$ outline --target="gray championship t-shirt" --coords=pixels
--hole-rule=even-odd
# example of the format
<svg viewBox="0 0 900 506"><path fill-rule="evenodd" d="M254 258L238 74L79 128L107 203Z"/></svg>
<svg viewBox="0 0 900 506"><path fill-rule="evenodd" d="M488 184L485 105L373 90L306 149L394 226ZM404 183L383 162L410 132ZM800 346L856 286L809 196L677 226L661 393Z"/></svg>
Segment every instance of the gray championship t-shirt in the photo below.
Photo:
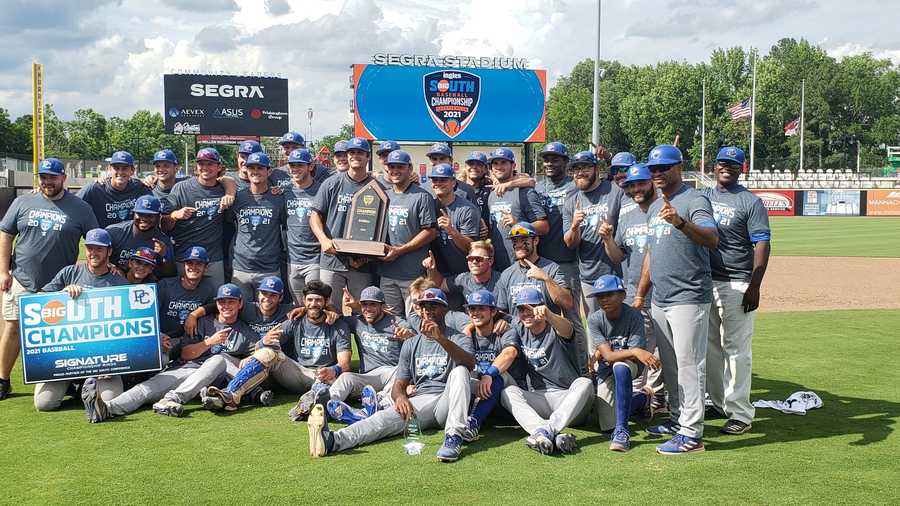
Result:
<svg viewBox="0 0 900 506"><path fill-rule="evenodd" d="M493 333L487 336L474 335L472 338L476 368L475 370L480 374L485 374L488 369L505 348L512 346L520 350L521 344L515 332L507 332L500 336Z"/></svg>
<svg viewBox="0 0 900 506"><path fill-rule="evenodd" d="M457 364L453 362L445 349L438 343L420 333L404 342L402 347L396 375L397 380L406 380L416 386L416 395L439 394L444 390L450 373ZM472 338L445 328L444 330L446 337L466 352L472 354L474 353Z"/></svg>
<svg viewBox="0 0 900 506"><path fill-rule="evenodd" d="M640 207L635 205L631 207L629 211L620 214L618 226L615 232L615 242L624 253L624 257L621 267L626 288L626 303L631 303L636 293L636 289L640 279L644 258L649 246L648 214L642 211ZM649 308L652 292L652 285L645 298L645 306Z"/></svg>
<svg viewBox="0 0 900 506"><path fill-rule="evenodd" d="M661 307L710 303L712 298L709 250L705 247L695 243L682 232L658 216L664 201L659 197L650 207L648 211L650 218L648 226L650 233L650 277L654 288L652 300L654 305ZM701 227L716 228L710 200L698 191L684 185L668 199L681 218Z"/></svg>
<svg viewBox="0 0 900 506"><path fill-rule="evenodd" d="M97 221L89 205L67 191L59 200L51 201L42 194L24 194L15 199L0 222L0 230L15 237L15 241L10 268L12 274L24 288L31 292L36 292L49 282L65 266L74 264L78 258L80 241L89 230L98 227Z"/></svg>
<svg viewBox="0 0 900 506"><path fill-rule="evenodd" d="M495 286L494 293L497 298L497 304L499 309L515 317L515 296L524 288L533 288L542 292L548 308L556 314L561 314L561 308L551 300L549 290L544 282L536 279L528 278L526 274L531 267L523 266L517 261L502 272ZM534 264L540 268L563 289L570 289L557 264L540 256Z"/></svg>
<svg viewBox="0 0 900 506"><path fill-rule="evenodd" d="M46 292L55 292L63 290L67 285L77 285L83 288L102 288L116 286L121 286L129 284L126 278L122 277L111 272L98 276L90 272L86 264L77 264L63 267L51 281L42 287L41 291Z"/></svg>
<svg viewBox="0 0 900 506"><path fill-rule="evenodd" d="M568 263L577 261L575 250L568 248L563 239L565 229L563 225L563 210L565 202L578 191L573 179L568 175L558 181L554 181L550 178L546 177L536 183L535 190L541 197L549 225L549 233L545 236L541 236L539 244L539 255L558 263Z"/></svg>
<svg viewBox="0 0 900 506"><path fill-rule="evenodd" d="M174 246L171 239L157 227L147 233L147 238L141 238L135 237L135 232L141 235L145 234L136 230L133 220L128 220L108 226L106 229L112 239L112 254L110 260L122 269L127 270L129 257L138 247L154 248L154 243L152 239L156 239L165 245L164 259L170 263L174 258ZM157 265L156 270L157 274L160 274L161 266Z"/></svg>
<svg viewBox="0 0 900 506"><path fill-rule="evenodd" d="M466 258L468 251L460 250L446 231L438 227L438 233L436 239L432 242L431 247L437 262L438 270L446 277L457 274L469 272ZM451 223L461 234L475 240L479 237L480 229L480 213L477 207L468 201L462 199L457 196L450 205L443 207L439 201L435 200L438 217L442 216L441 211L445 211L448 215Z"/></svg>
<svg viewBox="0 0 900 506"><path fill-rule="evenodd" d="M158 183L151 190L153 195L160 199L161 203L163 207L162 209L164 213L168 213L172 211L166 208L166 200L169 195L174 187L174 185L169 188L165 188ZM175 184L190 178L183 176L176 176Z"/></svg>
<svg viewBox="0 0 900 506"><path fill-rule="evenodd" d="M288 259L289 263L295 265L318 265L320 258L321 247L309 225L309 215L315 198L321 184L314 181L308 188L302 189L293 184L284 189L284 200L286 208L287 245Z"/></svg>
<svg viewBox="0 0 900 506"><path fill-rule="evenodd" d="M323 226L328 236L333 239L343 237L347 219L352 203L352 196L372 179L368 176L360 182L353 180L346 172L324 180L318 191L310 209L319 213L322 218ZM328 254L323 252L320 257L320 266L324 269L339 272L344 272L350 270L347 261L347 257Z"/></svg>
<svg viewBox="0 0 900 506"><path fill-rule="evenodd" d="M354 336L359 357L359 372L364 374L382 366L394 367L398 364L403 341L394 337L395 328L410 328L409 324L401 318L386 313L379 321L369 324L362 315L353 315L344 319Z"/></svg>
<svg viewBox="0 0 900 506"><path fill-rule="evenodd" d="M174 338L181 337L184 333L183 324L192 311L204 305L212 303L216 294L216 288L208 278L204 278L194 290L187 290L182 286L180 278L175 277L161 279L158 283L158 302L161 330L166 334Z"/></svg>
<svg viewBox="0 0 900 506"><path fill-rule="evenodd" d="M287 319L287 313L296 307L292 304L279 304L276 308L274 313L267 317L261 311L257 302L243 304L239 318L246 323L262 338L271 329L284 323Z"/></svg>
<svg viewBox="0 0 900 506"><path fill-rule="evenodd" d="M283 194L275 195L269 190L261 194L253 194L249 188L237 192L232 208L236 227L233 249L233 270L252 273L263 273L280 272L280 260L283 249L281 230L285 221L285 207Z"/></svg>
<svg viewBox="0 0 900 506"><path fill-rule="evenodd" d="M489 226L492 243L495 248L495 268L501 271L505 269L516 259L512 246L512 241L507 237L511 227L500 224L504 214L511 214L515 223L524 222L530 223L548 218L541 203L540 196L531 188L517 188L507 192L501 197L492 192L488 198L488 204L490 212L490 221Z"/></svg>
<svg viewBox="0 0 900 506"><path fill-rule="evenodd" d="M390 200L387 216L387 241L389 245L400 246L412 240L421 230L436 227L436 221L435 201L428 193L416 185L409 185L405 192L397 193L392 188L386 191ZM424 275L425 270L422 266L422 261L427 255L428 245L405 254L390 262L381 261L377 270L382 277L401 280L411 280Z"/></svg>
<svg viewBox="0 0 900 506"><path fill-rule="evenodd" d="M754 244L760 241L770 241L771 235L767 211L761 199L740 184L727 189L718 187L704 189L702 193L710 199L713 211L713 215L718 227L719 241L717 249L710 252L712 279L722 281L736 280L746 282L750 280L753 268Z"/></svg>
<svg viewBox="0 0 900 506"><path fill-rule="evenodd" d="M458 311L448 310L444 318L444 324L454 332L464 333L466 327L472 322L467 313ZM422 319L411 307L407 315L407 320L411 328L417 331L421 331Z"/></svg>
<svg viewBox="0 0 900 506"><path fill-rule="evenodd" d="M601 224L605 221L614 227L617 226L621 202L624 194L621 188L607 181L603 182L593 190L587 193L578 191L566 201L563 212L563 224L564 230L569 230L577 206L585 213L585 217L580 226L581 234L581 240L577 248L577 255L581 280L586 283L591 283L601 276L607 274L619 274L606 254L603 242L598 232Z"/></svg>
<svg viewBox="0 0 900 506"><path fill-rule="evenodd" d="M572 382L580 376L578 366L573 359L574 342L560 337L548 322L542 332L535 334L519 321L515 321L513 325L508 332L514 334L520 340L522 353L522 369L527 377L527 383L531 390L539 390L568 389ZM523 387L522 379L517 379Z"/></svg>
<svg viewBox="0 0 900 506"><path fill-rule="evenodd" d="M448 291L448 295L456 293L461 294L464 300L470 294L478 290L483 289L487 290L493 293L496 298L498 294L494 290L501 273L491 270L491 278L484 284L478 283L470 272L466 271L451 277L447 277L446 280Z"/></svg>
<svg viewBox="0 0 900 506"><path fill-rule="evenodd" d="M333 325L328 325L324 322L318 325L311 323L308 318L304 317L298 320L288 320L282 324L284 331L281 341L283 352L302 366L311 368L326 367L337 364L337 353L352 350L349 328L343 320L339 320Z"/></svg>
<svg viewBox="0 0 900 506"><path fill-rule="evenodd" d="M175 258L182 258L192 246L201 246L206 249L211 262L222 261L224 257L223 242L223 226L228 210L224 213L219 207L222 197L226 194L224 189L220 183L210 187L200 184L197 178L191 178L175 185L167 199L167 208L173 211L186 207L197 208L192 218L177 221L171 233L176 249Z"/></svg>
<svg viewBox="0 0 900 506"><path fill-rule="evenodd" d="M117 190L108 183L95 182L83 187L78 191L77 196L82 199L90 205L97 219L99 226L104 228L116 223L124 221L130 216L137 198L144 195L153 195L152 191L139 180L132 178L127 184L124 190Z"/></svg>
<svg viewBox="0 0 900 506"><path fill-rule="evenodd" d="M607 343L613 351L634 348L646 348L644 321L643 316L640 311L627 304L622 304L622 313L617 320L610 321L602 309L591 314L588 319L588 327L592 341L595 347L592 353L598 348L600 344ZM612 366L604 360L597 362L597 378L603 380L612 373ZM643 368L643 363L636 361L640 372Z"/></svg>
<svg viewBox="0 0 900 506"><path fill-rule="evenodd" d="M183 344L188 345L198 343L211 336L220 330L227 328L231 329L224 343L214 345L192 362L201 363L219 353L224 353L241 358L248 356L252 353L259 338L256 332L251 329L248 325L239 319L229 324L220 322L216 316L208 315L199 319L197 327L197 336L183 337Z"/></svg>

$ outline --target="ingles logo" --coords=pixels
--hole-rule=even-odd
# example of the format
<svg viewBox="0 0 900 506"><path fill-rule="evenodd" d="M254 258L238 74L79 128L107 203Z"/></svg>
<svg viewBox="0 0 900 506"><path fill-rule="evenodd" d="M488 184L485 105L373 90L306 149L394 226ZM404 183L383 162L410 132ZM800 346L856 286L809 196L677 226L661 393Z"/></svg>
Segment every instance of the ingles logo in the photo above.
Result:
<svg viewBox="0 0 900 506"><path fill-rule="evenodd" d="M471 73L460 71L437 71L424 76L424 98L430 115L434 122L449 138L453 138L460 134L471 122L477 110L480 96L480 77Z"/></svg>

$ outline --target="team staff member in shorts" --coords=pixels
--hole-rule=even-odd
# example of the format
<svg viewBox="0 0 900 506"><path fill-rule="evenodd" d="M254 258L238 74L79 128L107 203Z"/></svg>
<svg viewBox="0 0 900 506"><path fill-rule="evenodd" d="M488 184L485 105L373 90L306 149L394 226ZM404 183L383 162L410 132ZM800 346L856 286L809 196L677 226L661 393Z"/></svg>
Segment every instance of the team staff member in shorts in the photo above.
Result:
<svg viewBox="0 0 900 506"><path fill-rule="evenodd" d="M54 158L47 158L38 164L39 192L23 194L15 199L0 222L0 290L2 294L2 315L5 322L0 340L0 400L7 398L11 392L10 375L20 351L18 299L20 295L37 292L52 279L64 266L75 264L78 257L79 243L88 231L97 227L97 221L89 205L65 189L66 177L63 162Z"/></svg>
<svg viewBox="0 0 900 506"><path fill-rule="evenodd" d="M286 211L286 217L288 265L288 283L295 302L300 305L303 299L302 293L307 282L320 279L320 248L319 243L309 224L311 209L321 184L313 179L312 174L314 167L312 154L307 149L299 149L291 152L288 158L288 168L293 183L284 189L284 199Z"/></svg>
<svg viewBox="0 0 900 506"><path fill-rule="evenodd" d="M717 249L710 254L713 284L713 301L710 313L709 338L707 353L707 388L715 416L726 415L728 419L720 432L727 434L742 434L750 430L755 411L750 401L752 361L751 347L755 309L759 306L760 288L768 263L771 234L767 212L760 198L739 184L738 178L744 166L745 156L743 150L734 146L722 148L717 155L715 169L718 185L705 189L704 193L711 201L714 217L718 223L719 241Z"/></svg>
<svg viewBox="0 0 900 506"><path fill-rule="evenodd" d="M669 442L656 447L661 454L680 454L704 450L703 435L705 376L710 304L712 297L709 252L717 247L719 238L709 199L683 183L681 173L683 161L681 151L673 145L659 145L649 152L647 165L652 174L654 184L661 192L660 197L649 208L650 249L645 256L642 278L635 296L644 298L649 281L653 287L651 311L655 324L660 330L658 345L669 402L670 420L660 425L647 428L650 433L674 436Z"/></svg>
<svg viewBox="0 0 900 506"><path fill-rule="evenodd" d="M77 299L85 289L127 285L128 280L110 271L111 241L109 235L104 229L96 228L88 231L85 237L85 252L86 262L82 264L68 265L62 268L51 281L42 287L41 291L46 292L66 291L72 299ZM37 411L51 411L59 408L72 381L55 381L35 384L34 395L34 406ZM110 398L122 392L122 376L113 376L100 382L98 388L104 397Z"/></svg>
<svg viewBox="0 0 900 506"><path fill-rule="evenodd" d="M111 261L121 269L125 269L131 254L136 248L143 247L150 248L159 255L160 261L154 273L159 277L176 276L176 271L174 259L174 247L170 238L159 227L161 220L161 201L153 195L145 195L136 199L132 215L133 219L114 224L106 228L112 240L112 252Z"/></svg>
<svg viewBox="0 0 900 506"><path fill-rule="evenodd" d="M152 191L139 180L133 178L135 172L133 156L125 151L115 151L109 160L109 180L105 182L93 182L81 188L76 195L90 205L100 226L104 228L126 220L131 213L136 199L143 195L151 195Z"/></svg>

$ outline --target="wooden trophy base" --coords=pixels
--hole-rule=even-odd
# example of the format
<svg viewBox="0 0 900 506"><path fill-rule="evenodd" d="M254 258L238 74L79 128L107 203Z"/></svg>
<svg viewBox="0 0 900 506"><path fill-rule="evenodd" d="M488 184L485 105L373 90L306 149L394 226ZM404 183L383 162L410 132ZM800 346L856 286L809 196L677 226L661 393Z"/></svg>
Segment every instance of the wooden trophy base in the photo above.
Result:
<svg viewBox="0 0 900 506"><path fill-rule="evenodd" d="M333 245L338 254L349 255L376 257L380 258L385 256L387 251L387 246L384 242L365 241L346 239L333 239Z"/></svg>

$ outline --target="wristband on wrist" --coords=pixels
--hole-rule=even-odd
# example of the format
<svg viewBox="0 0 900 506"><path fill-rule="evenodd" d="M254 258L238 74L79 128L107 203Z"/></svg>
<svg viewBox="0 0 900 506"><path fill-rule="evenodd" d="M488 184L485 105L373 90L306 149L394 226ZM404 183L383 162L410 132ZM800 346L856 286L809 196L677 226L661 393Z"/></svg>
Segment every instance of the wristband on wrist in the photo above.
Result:
<svg viewBox="0 0 900 506"><path fill-rule="evenodd" d="M489 375L493 378L498 378L500 374L499 370L496 366L492 365L485 370L485 374Z"/></svg>
<svg viewBox="0 0 900 506"><path fill-rule="evenodd" d="M682 230L686 225L687 221L682 218L682 221L680 225L675 225L675 228L679 230Z"/></svg>
<svg viewBox="0 0 900 506"><path fill-rule="evenodd" d="M339 365L335 365L332 367L335 373L335 376L338 376L342 374L342 369Z"/></svg>

